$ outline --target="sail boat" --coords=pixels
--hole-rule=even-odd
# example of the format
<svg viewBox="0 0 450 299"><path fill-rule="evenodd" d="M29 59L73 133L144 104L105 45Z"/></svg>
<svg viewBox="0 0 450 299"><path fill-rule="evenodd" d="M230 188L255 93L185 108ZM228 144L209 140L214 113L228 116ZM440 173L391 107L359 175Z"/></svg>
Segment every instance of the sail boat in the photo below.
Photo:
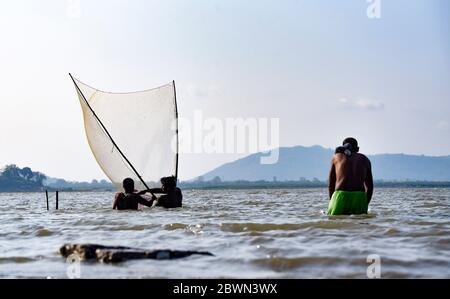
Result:
<svg viewBox="0 0 450 299"><path fill-rule="evenodd" d="M115 93L101 91L82 82L69 74L75 86L83 112L86 136L93 154L102 170L119 191L122 187L123 178L133 178L138 189L148 189L158 185L160 178L170 176L178 177L178 114L175 81L159 87L139 92Z"/></svg>

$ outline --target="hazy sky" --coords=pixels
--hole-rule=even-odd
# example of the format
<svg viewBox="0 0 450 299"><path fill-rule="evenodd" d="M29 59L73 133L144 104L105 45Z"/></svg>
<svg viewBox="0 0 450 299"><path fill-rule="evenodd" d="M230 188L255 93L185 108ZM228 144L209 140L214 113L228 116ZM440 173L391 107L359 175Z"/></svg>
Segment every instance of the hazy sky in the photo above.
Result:
<svg viewBox="0 0 450 299"><path fill-rule="evenodd" d="M318 144L333 148L345 137L352 135L360 139L362 151L366 153L409 153L435 155L450 155L450 0L381 0L381 19L368 19L366 0L318 1L243 0L111 1L14 0L2 2L0 10L0 166L12 163L33 168L55 177L77 180L104 178L91 153L84 132L81 109L68 73L72 72L80 79L103 90L118 91L133 91L161 85L175 79L177 83L180 115L188 119L199 108L206 117L280 117L281 146ZM199 175L240 155L185 154L180 157L180 177L186 179Z"/></svg>

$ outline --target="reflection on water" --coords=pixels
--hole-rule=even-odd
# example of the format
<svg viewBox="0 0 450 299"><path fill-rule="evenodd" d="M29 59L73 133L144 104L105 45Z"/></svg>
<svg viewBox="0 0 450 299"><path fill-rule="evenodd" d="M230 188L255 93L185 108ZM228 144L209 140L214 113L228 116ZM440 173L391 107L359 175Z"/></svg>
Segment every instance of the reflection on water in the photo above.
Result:
<svg viewBox="0 0 450 299"><path fill-rule="evenodd" d="M119 212L110 210L113 193L61 193L60 210L46 211L44 194L0 194L1 209L0 214L0 277L65 278L67 264L58 254L59 247L65 243L99 243L105 245L119 245L150 249L198 250L214 252L214 257L195 256L175 261L133 261L114 266L88 263L82 264L81 273L82 278L216 278L366 278L367 256L373 253L381 257L382 277L427 277L450 278L450 189L378 189L368 215L328 217L323 212L327 209L326 189L301 189L296 190L237 190L185 191L185 207L173 210L147 208L137 212Z"/></svg>

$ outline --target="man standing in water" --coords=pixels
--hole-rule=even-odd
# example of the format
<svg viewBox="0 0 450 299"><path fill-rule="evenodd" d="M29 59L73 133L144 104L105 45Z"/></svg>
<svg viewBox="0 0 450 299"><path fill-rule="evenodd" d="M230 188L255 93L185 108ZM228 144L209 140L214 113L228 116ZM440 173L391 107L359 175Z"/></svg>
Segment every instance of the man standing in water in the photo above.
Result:
<svg viewBox="0 0 450 299"><path fill-rule="evenodd" d="M113 209L118 210L139 210L139 204L149 207L152 207L153 201L154 199L149 201L140 196L141 195L136 193L135 189L134 180L130 178L126 178L123 182L123 188L126 193L117 193L114 200L113 205Z"/></svg>
<svg viewBox="0 0 450 299"><path fill-rule="evenodd" d="M152 203L156 200L156 206L162 207L170 209L171 208L178 208L182 207L182 200L183 198L181 189L177 188L177 182L175 176L165 177L161 178L161 188L158 188L142 191L137 194L143 195L149 192L153 194L163 194L158 198L154 197L151 201Z"/></svg>
<svg viewBox="0 0 450 299"><path fill-rule="evenodd" d="M332 160L332 164L329 176L329 193L330 201L328 211L328 215L340 215L363 214L367 214L368 210L368 206L372 198L373 192L373 179L370 160L364 155L359 153L359 149L357 140L353 138L348 138L343 141L343 146L337 148L334 156Z"/></svg>

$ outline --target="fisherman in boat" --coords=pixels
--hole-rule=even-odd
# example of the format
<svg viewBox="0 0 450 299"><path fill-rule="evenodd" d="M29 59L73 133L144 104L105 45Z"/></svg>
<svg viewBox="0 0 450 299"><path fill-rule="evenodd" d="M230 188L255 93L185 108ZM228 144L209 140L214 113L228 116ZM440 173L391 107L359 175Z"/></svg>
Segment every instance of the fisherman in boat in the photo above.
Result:
<svg viewBox="0 0 450 299"><path fill-rule="evenodd" d="M139 204L149 207L152 207L153 201L156 200L156 197L152 198L152 200L147 200L137 193L135 189L134 180L130 178L126 178L123 182L123 188L126 193L117 193L114 200L113 205L113 209L118 210L139 210Z"/></svg>
<svg viewBox="0 0 450 299"><path fill-rule="evenodd" d="M160 180L161 184L161 188L156 188L139 192L138 195L143 195L147 193L156 194L162 194L159 198L153 197L151 201L153 205L154 200L156 202L155 206L158 206L166 208L177 208L182 207L182 198L183 198L181 189L176 186L177 182L175 176L165 177Z"/></svg>
<svg viewBox="0 0 450 299"><path fill-rule="evenodd" d="M341 215L364 214L368 214L368 207L371 201L374 189L371 162L365 155L359 153L359 149L357 140L353 138L348 138L343 141L343 146L338 147L332 160L332 165L329 176L329 196L330 200L328 212L328 215Z"/></svg>

